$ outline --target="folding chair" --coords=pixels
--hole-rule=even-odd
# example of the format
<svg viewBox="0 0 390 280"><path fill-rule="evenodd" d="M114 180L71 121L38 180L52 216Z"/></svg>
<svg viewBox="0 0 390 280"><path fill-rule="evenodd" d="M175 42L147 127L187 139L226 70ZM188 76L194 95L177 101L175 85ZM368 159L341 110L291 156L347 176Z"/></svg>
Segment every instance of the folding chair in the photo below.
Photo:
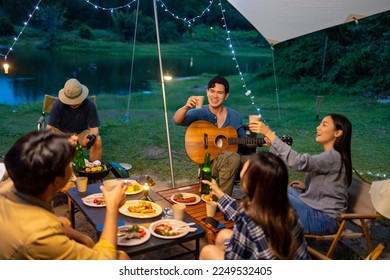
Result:
<svg viewBox="0 0 390 280"><path fill-rule="evenodd" d="M45 129L46 125L46 116L49 114L53 104L59 98L49 95L45 94L44 99L42 110L42 113L40 117L37 122L37 130L41 130ZM97 104L96 100L96 96L89 96L89 99L96 104Z"/></svg>
<svg viewBox="0 0 390 280"><path fill-rule="evenodd" d="M309 254L313 259L318 260L333 260L310 246L307 246L307 250ZM368 255L365 259L366 260L377 260L380 255L384 249L384 245L381 243L379 244L378 244L376 248L370 253Z"/></svg>
<svg viewBox="0 0 390 280"><path fill-rule="evenodd" d="M364 237L366 240L368 250L370 254L374 249L371 240L369 229L375 219L381 216L374 207L371 201L371 197L369 192L371 183L353 178L351 184L348 189L348 208L346 213L340 215L339 219L340 221L338 230L335 234L329 235L320 235L306 234L305 237L320 241L323 240L333 240L326 254L327 257L331 258L333 251L341 238L351 238ZM348 222L351 222L356 225L360 232L351 231L346 227Z"/></svg>
<svg viewBox="0 0 390 280"><path fill-rule="evenodd" d="M58 98L50 95L45 95L44 98L43 106L42 110L42 114L40 117L37 122L37 130L41 130L45 129L46 125L46 118L45 120L46 115L50 113L51 108L53 104L57 99Z"/></svg>
<svg viewBox="0 0 390 280"><path fill-rule="evenodd" d="M376 248L371 252L369 254L365 259L366 260L377 260L380 255L383 251L384 250L384 246L381 242L380 244L378 244Z"/></svg>

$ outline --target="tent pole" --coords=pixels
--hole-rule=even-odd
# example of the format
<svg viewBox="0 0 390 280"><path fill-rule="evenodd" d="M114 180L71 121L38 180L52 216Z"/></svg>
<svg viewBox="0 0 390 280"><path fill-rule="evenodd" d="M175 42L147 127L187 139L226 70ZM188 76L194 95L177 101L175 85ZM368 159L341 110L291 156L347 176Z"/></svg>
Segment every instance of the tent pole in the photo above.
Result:
<svg viewBox="0 0 390 280"><path fill-rule="evenodd" d="M281 117L279 101L278 87L277 83L276 68L274 58L274 49L272 45L271 46L271 52L273 67L274 75L275 89L277 104L279 119L280 121Z"/></svg>
<svg viewBox="0 0 390 280"><path fill-rule="evenodd" d="M167 109L166 102L165 88L163 70L160 44L159 29L157 11L156 0L153 0L156 31L156 35L158 51L159 60L160 72L160 76L162 88L163 100L164 106L165 120L167 139L168 150L169 156L170 165L171 177L172 187L175 188L174 172L173 168L172 155L170 141L170 137L168 119Z"/></svg>

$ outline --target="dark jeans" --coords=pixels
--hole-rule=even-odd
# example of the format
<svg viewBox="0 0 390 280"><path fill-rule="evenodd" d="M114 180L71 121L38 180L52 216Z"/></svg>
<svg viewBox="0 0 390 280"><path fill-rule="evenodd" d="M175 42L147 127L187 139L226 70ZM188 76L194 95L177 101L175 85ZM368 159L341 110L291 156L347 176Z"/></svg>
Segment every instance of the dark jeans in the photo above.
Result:
<svg viewBox="0 0 390 280"><path fill-rule="evenodd" d="M312 208L307 205L299 199L300 192L296 189L290 186L288 188L288 196L291 204L302 223L304 228L305 234L311 234L320 235L333 234L337 231L338 227L337 221L329 216L325 213L321 211Z"/></svg>

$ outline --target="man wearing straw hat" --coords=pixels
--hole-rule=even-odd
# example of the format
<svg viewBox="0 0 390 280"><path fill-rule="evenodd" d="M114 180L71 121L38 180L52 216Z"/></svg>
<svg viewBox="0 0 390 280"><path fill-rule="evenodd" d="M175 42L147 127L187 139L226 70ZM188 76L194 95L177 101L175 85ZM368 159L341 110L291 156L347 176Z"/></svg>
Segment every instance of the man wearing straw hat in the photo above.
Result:
<svg viewBox="0 0 390 280"><path fill-rule="evenodd" d="M51 129L58 133L69 133L76 134L82 147L86 147L89 151L90 161L101 160L102 156L102 141L99 135L99 130L100 122L96 106L92 101L87 98L89 91L87 87L79 82L77 79L71 78L65 82L64 88L59 91L59 99L55 101L50 112L50 117L48 122L47 129Z"/></svg>

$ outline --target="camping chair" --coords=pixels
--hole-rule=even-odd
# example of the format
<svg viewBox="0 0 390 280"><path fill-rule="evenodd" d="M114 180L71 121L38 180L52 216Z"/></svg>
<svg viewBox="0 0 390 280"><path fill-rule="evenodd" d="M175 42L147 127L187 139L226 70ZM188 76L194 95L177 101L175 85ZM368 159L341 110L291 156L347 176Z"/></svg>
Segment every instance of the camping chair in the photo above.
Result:
<svg viewBox="0 0 390 280"><path fill-rule="evenodd" d="M45 94L44 99L42 110L42 114L38 120L37 123L37 128L38 130L42 130L46 128L46 115L49 114L53 104L58 98L50 95ZM96 106L96 96L89 96L89 98Z"/></svg>
<svg viewBox="0 0 390 280"><path fill-rule="evenodd" d="M384 250L384 246L381 242L380 244L378 244L376 248L371 252L369 254L365 259L366 260L374 260L378 259L378 258L383 251Z"/></svg>
<svg viewBox="0 0 390 280"><path fill-rule="evenodd" d="M307 246L307 250L312 259L319 260L333 260L310 246ZM384 249L384 245L381 243L377 245L377 246L373 251L369 253L365 259L366 260L377 260L380 255Z"/></svg>
<svg viewBox="0 0 390 280"><path fill-rule="evenodd" d="M371 201L371 197L369 192L371 183L367 181L360 180L353 178L351 184L348 188L348 208L346 213L340 215L339 220L339 227L337 233L330 235L320 235L306 234L305 237L320 241L325 240L333 240L326 254L327 257L331 258L333 251L341 238L349 238L364 237L366 240L368 250L370 254L374 249L371 240L369 229L375 219L381 216L380 215L373 206ZM357 226L360 232L351 231L346 227L348 222L350 222Z"/></svg>

